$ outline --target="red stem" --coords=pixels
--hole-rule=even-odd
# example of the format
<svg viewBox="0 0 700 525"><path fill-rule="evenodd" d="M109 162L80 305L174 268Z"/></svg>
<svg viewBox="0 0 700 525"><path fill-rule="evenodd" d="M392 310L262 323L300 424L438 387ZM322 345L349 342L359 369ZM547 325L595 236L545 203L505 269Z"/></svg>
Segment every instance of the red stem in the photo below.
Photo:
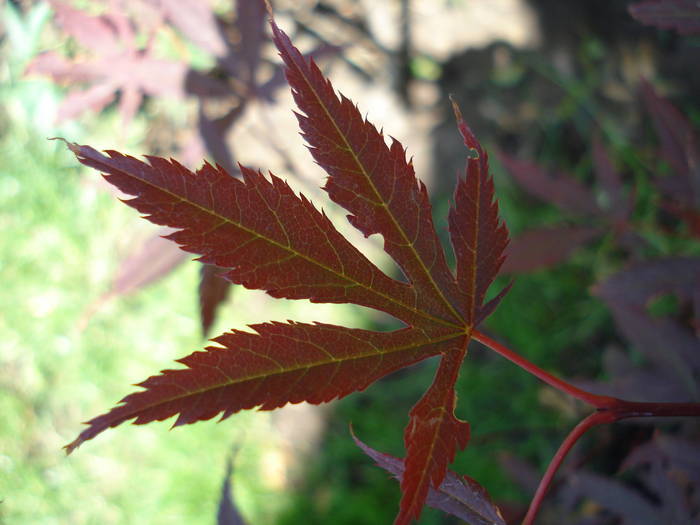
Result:
<svg viewBox="0 0 700 525"><path fill-rule="evenodd" d="M638 417L669 417L700 416L700 403L648 403L632 402L613 398L618 404L611 408L602 408L591 414L581 421L567 436L550 462L540 482L524 519L521 525L532 525L555 474L568 453L581 436L592 427L602 424L615 422L624 419Z"/></svg>
<svg viewBox="0 0 700 525"><path fill-rule="evenodd" d="M512 362L551 386L595 407L597 411L583 419L567 436L550 462L538 486L522 525L532 525L546 493L559 467L570 450L586 431L597 425L635 417L700 417L700 403L653 403L629 401L607 396L596 395L578 388L538 367L534 364L482 333L474 330L472 337Z"/></svg>
<svg viewBox="0 0 700 525"><path fill-rule="evenodd" d="M563 380L543 370L534 364L481 332L475 330L471 333L473 338L538 378L553 387L587 403L597 408L604 408L616 405L618 400L612 397L596 395L578 388Z"/></svg>
<svg viewBox="0 0 700 525"><path fill-rule="evenodd" d="M539 484L523 521L521 525L532 525L543 500L557 471L567 454L582 435L591 428L600 424L609 423L615 421L615 414L608 411L597 411L583 419L566 437L550 462Z"/></svg>

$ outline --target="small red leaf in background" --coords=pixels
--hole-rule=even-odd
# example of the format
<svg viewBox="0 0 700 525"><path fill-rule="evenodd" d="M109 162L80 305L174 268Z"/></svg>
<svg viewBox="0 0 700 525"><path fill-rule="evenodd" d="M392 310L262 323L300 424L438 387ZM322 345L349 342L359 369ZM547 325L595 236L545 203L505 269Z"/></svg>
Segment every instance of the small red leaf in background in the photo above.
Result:
<svg viewBox="0 0 700 525"><path fill-rule="evenodd" d="M56 22L82 46L93 50L98 53L107 55L120 53L120 40L132 37L131 28L126 17L116 13L98 16L91 16L62 1L56 0L49 0L50 5L55 12Z"/></svg>
<svg viewBox="0 0 700 525"><path fill-rule="evenodd" d="M227 48L226 42L212 10L207 4L212 3L207 0L147 0L148 2L156 5L170 22L191 41L207 51L218 57L226 54ZM255 3L250 1L242 3Z"/></svg>
<svg viewBox="0 0 700 525"><path fill-rule="evenodd" d="M535 163L518 159L504 153L499 153L499 159L510 174L525 191L542 200L558 207L565 213L587 216L597 215L600 211L593 194L584 186L569 174L549 172Z"/></svg>
<svg viewBox="0 0 700 525"><path fill-rule="evenodd" d="M188 255L163 236L173 230L163 229L157 234L149 238L121 262L108 291L95 301L84 313L79 324L83 326L87 323L101 305L114 297L128 295L142 289L164 277L187 259Z"/></svg>
<svg viewBox="0 0 700 525"><path fill-rule="evenodd" d="M687 35L700 34L700 6L696 0L655 0L633 4L628 7L630 14L640 22L647 25L652 25L664 29L674 29L680 33Z"/></svg>
<svg viewBox="0 0 700 525"><path fill-rule="evenodd" d="M700 342L691 321L671 315L653 316L647 309L653 299L665 294L673 296L683 305L694 306L694 296L700 285L700 259L692 257L679 257L634 264L610 277L595 287L594 292L609 306L620 330L654 368L656 374L665 378L664 382L674 386L674 396L686 396L663 401L685 401L696 399L700 394L696 379L700 371ZM691 318L698 316L696 311ZM633 381L633 377L626 380Z"/></svg>
<svg viewBox="0 0 700 525"><path fill-rule="evenodd" d="M605 232L604 226L590 226L591 221L606 220L609 224L608 229L614 233L620 245L634 252L643 242L630 228L629 222L634 206L634 197L625 194L622 178L614 165L610 155L597 134L593 134L592 149L593 170L605 201L599 205L594 192L577 181L572 175L550 173L536 163L520 160L502 153L500 159L506 169L523 189L545 201L558 206L562 212L587 220L585 225L553 225L526 230L511 240L507 250L507 258L502 268L502 273L523 273L551 267L565 261L576 249Z"/></svg>
<svg viewBox="0 0 700 525"><path fill-rule="evenodd" d="M501 269L503 274L522 273L548 268L564 261L578 248L602 233L599 228L580 226L555 226L529 230L522 233L511 240L506 250L507 257Z"/></svg>
<svg viewBox="0 0 700 525"><path fill-rule="evenodd" d="M199 290L200 316L202 330L202 334L206 337L215 319L217 309L227 298L231 287L231 283L223 278L224 270L208 264L204 264L201 268Z"/></svg>
<svg viewBox="0 0 700 525"><path fill-rule="evenodd" d="M108 104L120 93L119 111L125 124L132 119L141 103L144 95L180 97L184 95L185 79L188 67L183 63L155 58L150 47L137 47L135 31L130 20L120 13L108 12L98 17L89 15L59 0L51 0L51 6L55 11L58 22L68 34L91 52L90 58L69 61L52 51L38 55L27 68L27 74L42 74L51 76L58 82L66 82L74 85L89 84L87 88L72 88L58 110L58 120L73 118L87 109L100 110Z"/></svg>
<svg viewBox="0 0 700 525"><path fill-rule="evenodd" d="M114 279L108 295L124 295L132 293L156 281L166 275L185 260L187 259L187 254L181 250L176 249L172 242L163 237L168 234L168 228L164 230L146 240L142 245L122 262Z"/></svg>
<svg viewBox="0 0 700 525"><path fill-rule="evenodd" d="M665 208L685 221L693 235L700 238L700 142L690 123L670 102L658 95L650 83L643 80L641 87L642 98L646 107L652 118L656 132L661 142L661 155L670 165L675 173L655 179L656 184L666 196Z"/></svg>
<svg viewBox="0 0 700 525"><path fill-rule="evenodd" d="M459 475L448 470L443 481L438 488L429 487L425 504L457 517L472 525L506 525L499 510L493 503L483 487L474 480L468 477ZM405 469L403 460L390 455L376 451L361 441L353 433L353 438L356 444L382 468L387 471L400 481L403 479Z"/></svg>
<svg viewBox="0 0 700 525"><path fill-rule="evenodd" d="M233 496L233 466L236 454L235 451L227 461L226 470L224 477L224 482L222 486L217 512L217 525L247 525L236 505Z"/></svg>
<svg viewBox="0 0 700 525"><path fill-rule="evenodd" d="M669 102L658 94L648 81L642 81L641 86L642 99L653 121L654 127L662 145L661 153L677 174L688 178L692 176L697 168L700 157L698 150L698 140L688 120Z"/></svg>

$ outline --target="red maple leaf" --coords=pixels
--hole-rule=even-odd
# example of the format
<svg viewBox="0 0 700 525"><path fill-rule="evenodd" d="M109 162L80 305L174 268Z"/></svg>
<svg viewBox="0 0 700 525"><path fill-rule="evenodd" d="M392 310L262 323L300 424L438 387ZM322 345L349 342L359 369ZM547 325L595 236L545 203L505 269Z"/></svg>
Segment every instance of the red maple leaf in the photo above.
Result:
<svg viewBox="0 0 700 525"><path fill-rule="evenodd" d="M115 11L96 16L92 16L60 0L51 0L50 4L55 11L57 23L84 48L90 50L90 54L73 61L54 51L48 51L37 56L27 68L27 73L50 75L56 82L69 83L72 87L58 109L58 120L71 119L87 109L100 111L114 100L120 92L119 110L125 123L130 122L141 104L144 95L183 97L187 67L185 63L156 58L151 39L146 47L138 46L136 30L132 20L120 12ZM87 88L74 87L85 83Z"/></svg>
<svg viewBox="0 0 700 525"><path fill-rule="evenodd" d="M501 265L508 235L498 216L487 156L455 108L459 126L469 153L465 178L459 176L449 217L449 228L456 259L456 274L449 268L432 220L431 207L425 186L418 180L401 144L394 139L389 146L380 131L362 117L354 103L336 92L312 60L305 59L272 20L273 39L287 68L286 74L299 110L298 121L315 161L329 173L325 189L332 200L349 211L348 220L365 235L382 234L385 250L401 268L407 282L389 278L341 235L324 213L278 178L241 167L242 179L233 178L221 168L206 164L195 174L175 161L148 156L147 163L111 150L105 155L88 146L68 145L82 163L101 171L108 181L135 198L125 201L154 223L178 229L167 237L198 256L200 261L220 267L225 279L279 297L331 303L353 303L390 313L406 326L391 332L376 332L327 324L273 323L250 325L251 331L230 331L213 340L216 344L182 359L183 369L165 370L141 383L142 390L125 397L114 409L87 422L88 426L66 449L70 451L103 431L127 421L141 424L177 416L174 427L222 415L223 419L245 408L271 409L298 402L322 403L359 391L390 372L432 356L441 355L441 362L432 386L411 411L405 437L407 451L402 478L403 499L396 523L407 523L419 517L430 488L439 488L458 449L466 447L470 426L454 417L455 385L474 327L494 309L506 290L484 305L484 298Z"/></svg>

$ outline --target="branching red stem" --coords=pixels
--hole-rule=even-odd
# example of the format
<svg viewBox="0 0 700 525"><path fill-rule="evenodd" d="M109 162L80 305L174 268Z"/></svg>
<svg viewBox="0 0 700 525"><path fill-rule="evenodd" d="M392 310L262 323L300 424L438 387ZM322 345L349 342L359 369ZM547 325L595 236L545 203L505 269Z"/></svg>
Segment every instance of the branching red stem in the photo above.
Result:
<svg viewBox="0 0 700 525"><path fill-rule="evenodd" d="M472 334L473 338L551 386L591 405L598 410L581 421L566 437L550 462L539 484L522 525L532 525L543 500L559 467L568 453L585 432L598 425L636 417L700 417L700 403L654 403L629 401L607 396L596 395L578 388L563 380L543 370L537 366L481 332L475 330Z"/></svg>
<svg viewBox="0 0 700 525"><path fill-rule="evenodd" d="M615 415L608 411L597 411L583 419L568 435L564 440L549 464L540 482L524 519L521 525L532 525L538 511L556 472L571 449L582 435L591 428L598 425L615 421Z"/></svg>
<svg viewBox="0 0 700 525"><path fill-rule="evenodd" d="M553 387L587 403L597 408L605 408L615 406L619 400L611 397L596 395L578 388L563 380L543 370L528 360L517 354L488 336L474 329L471 337L493 350L497 353L546 383Z"/></svg>

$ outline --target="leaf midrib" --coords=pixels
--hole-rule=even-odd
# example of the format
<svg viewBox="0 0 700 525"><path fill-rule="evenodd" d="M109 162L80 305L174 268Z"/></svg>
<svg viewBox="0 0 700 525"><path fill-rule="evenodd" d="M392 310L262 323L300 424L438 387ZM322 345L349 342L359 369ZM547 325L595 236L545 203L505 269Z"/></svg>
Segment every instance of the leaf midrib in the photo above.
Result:
<svg viewBox="0 0 700 525"><path fill-rule="evenodd" d="M142 178L120 169L119 171L124 174L167 194L175 199L194 207L203 212L219 219L221 222L203 236L224 224L230 224L272 244L297 256L331 273L339 276L349 282L391 302L419 316L434 322L453 328L461 328L460 325L432 315L425 311L399 301L393 296L385 294L323 264L317 260L280 243L275 240L265 236L256 231L219 214L212 209L203 206L152 182L148 179Z"/></svg>
<svg viewBox="0 0 700 525"><path fill-rule="evenodd" d="M463 331L448 334L444 336L419 343L415 343L392 348L391 350L382 352L368 352L357 354L341 359L328 359L291 367L275 371L249 375L235 380L230 378L224 382L202 388L166 398L161 398L156 402L148 404L132 411L134 415L124 420L138 417L138 413L164 404L213 391L240 383L249 382L306 369L310 369L334 363L345 363L370 357L382 357L389 354L408 350L413 347L428 346L463 337L467 333ZM192 367L173 370L171 372L182 372L196 369ZM232 350L225 346L213 348L221 351ZM145 386L146 390L131 395L136 395L149 392L149 388ZM207 366L221 372L217 366L199 365L195 366ZM251 352L250 348L242 348L238 347L235 349ZM121 407L128 407L128 403ZM253 352L256 356L260 354Z"/></svg>
<svg viewBox="0 0 700 525"><path fill-rule="evenodd" d="M446 297L436 282L421 258L414 248L414 244L409 239L405 232L400 226L393 214L389 211L388 207L383 201L382 197L364 165L359 159L346 137L339 127L326 106L323 102L319 94L302 70L297 65L297 69L302 73L301 75L308 87L312 92L318 103L345 144L345 148L352 157L364 177L368 182L380 206L387 210L387 215L413 254L423 272L427 277L429 282L441 300L456 319L462 319L462 317ZM442 249L440 245L437 249Z"/></svg>

